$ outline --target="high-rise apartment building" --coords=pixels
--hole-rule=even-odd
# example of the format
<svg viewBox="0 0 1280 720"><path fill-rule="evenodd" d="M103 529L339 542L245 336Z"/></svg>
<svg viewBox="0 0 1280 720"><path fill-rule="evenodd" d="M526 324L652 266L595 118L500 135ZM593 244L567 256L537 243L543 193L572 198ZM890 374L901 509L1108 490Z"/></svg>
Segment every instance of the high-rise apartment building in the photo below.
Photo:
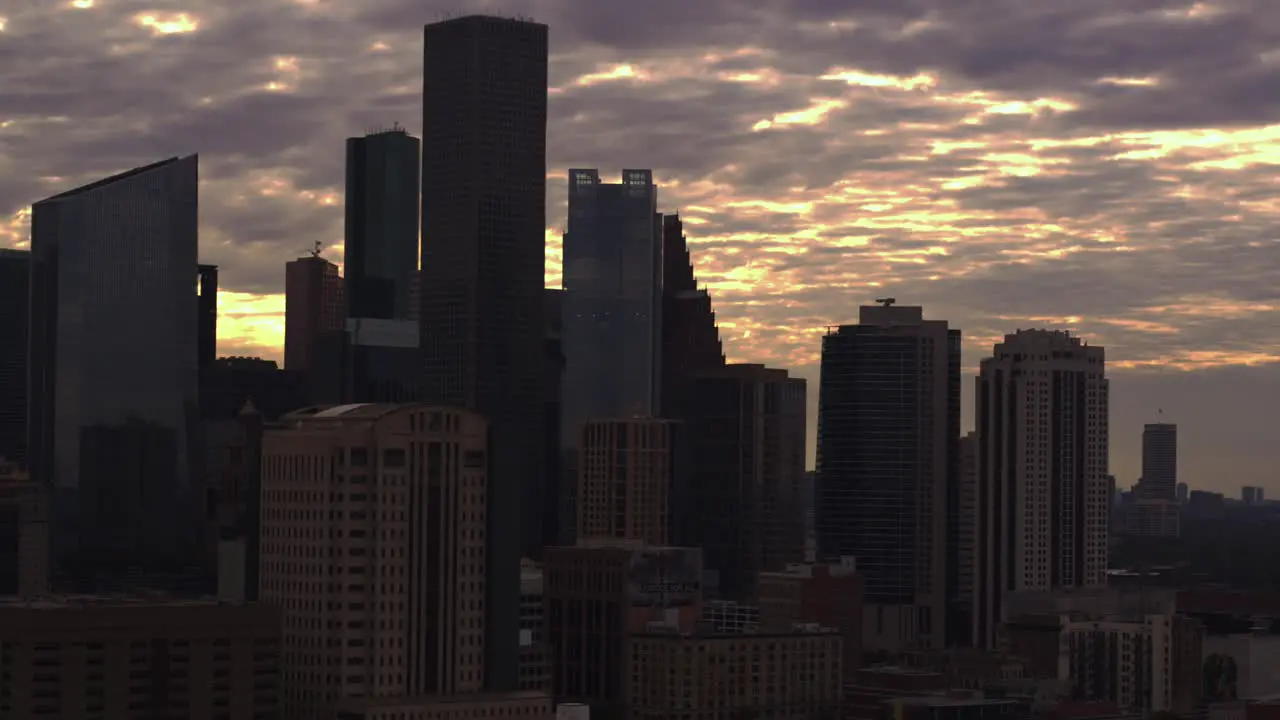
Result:
<svg viewBox="0 0 1280 720"><path fill-rule="evenodd" d="M1138 486L1139 499L1176 500L1178 431L1176 424L1168 423L1145 424L1142 439L1142 477Z"/></svg>
<svg viewBox="0 0 1280 720"><path fill-rule="evenodd" d="M578 460L579 481L577 526L580 538L613 538L634 539L658 546L669 544L670 495L677 482L677 470L681 465L682 449L678 422L660 419L637 418L626 420L590 421L580 429L581 450Z"/></svg>
<svg viewBox="0 0 1280 720"><path fill-rule="evenodd" d="M485 525L488 431L485 421L473 412L422 405L362 405L307 408L287 415L264 435L262 447L261 599L283 608L285 681L282 690L285 709L302 718L321 718L343 699L443 696L480 691L484 680Z"/></svg>
<svg viewBox="0 0 1280 720"><path fill-rule="evenodd" d="M685 415L688 393L694 378L723 368L726 362L711 299L707 291L698 285L682 221L678 215L665 215L662 219L663 264L661 330L662 349L660 378L661 386L660 412L665 417L680 419Z"/></svg>
<svg viewBox="0 0 1280 720"><path fill-rule="evenodd" d="M486 670L489 690L506 691L517 687L520 558L541 553L545 486L543 463L545 324L544 320L548 26L510 18L465 16L429 25L424 29L424 86L422 192L421 328L425 401L477 411L489 419L494 453L489 475Z"/></svg>
<svg viewBox="0 0 1280 720"><path fill-rule="evenodd" d="M28 343L30 312L30 283L31 252L27 251L0 248L0 456L25 466L27 462L27 423Z"/></svg>
<svg viewBox="0 0 1280 720"><path fill-rule="evenodd" d="M198 160L195 155L163 161L129 171L38 201L32 208L32 254L29 460L33 479L52 488L54 562L60 583L82 591L120 582L169 585L199 572L193 567L199 554L198 492L192 480L192 455L189 443L197 416L198 364L197 250Z"/></svg>
<svg viewBox="0 0 1280 720"><path fill-rule="evenodd" d="M859 324L839 326L823 338L818 425L817 472L818 556L825 561L852 555L865 582L866 612L870 618L864 645L871 650L938 649L946 646L949 602L955 593L950 554L956 529L950 510L956 500L960 403L960 333L941 320L925 320L921 307L895 306L888 299L881 305L860 307Z"/></svg>
<svg viewBox="0 0 1280 720"><path fill-rule="evenodd" d="M569 174L567 231L564 235L562 322L562 346L566 364L562 387L562 440L572 444L586 422L619 417L658 416L661 343L662 222L657 210L657 190L650 170L623 169L620 184L603 183L596 169L570 169Z"/></svg>
<svg viewBox="0 0 1280 720"><path fill-rule="evenodd" d="M419 260L420 145L418 139L398 127L347 140L344 263L347 317L392 320L409 320L414 311L410 307Z"/></svg>
<svg viewBox="0 0 1280 720"><path fill-rule="evenodd" d="M1017 592L1103 587L1106 583L1110 507L1108 469L1108 381L1105 376L1105 351L1063 331L1020 330L995 345L992 356L982 361L976 394L978 531L975 556L974 643L984 647L995 647L997 625L1003 620L1006 595Z"/></svg>
<svg viewBox="0 0 1280 720"><path fill-rule="evenodd" d="M58 596L0 601L0 637L5 638L0 654L6 669L0 676L0 718L94 717L99 718L278 718L281 671L279 611L266 605L171 599L160 596Z"/></svg>
<svg viewBox="0 0 1280 720"><path fill-rule="evenodd" d="M297 259L286 264L286 320L284 358L284 369L293 372L308 372L314 347L322 335L343 329L345 314L345 286L337 265L320 256L318 248L315 254Z"/></svg>
<svg viewBox="0 0 1280 720"><path fill-rule="evenodd" d="M687 483L678 483L672 495L675 544L704 548L706 566L718 579L717 596L724 599L747 601L754 597L757 578L761 571L779 570L804 559L804 524L801 491L805 469L806 407L806 380L789 376L787 371L748 364L734 364L691 381L686 424L693 459Z"/></svg>
<svg viewBox="0 0 1280 720"><path fill-rule="evenodd" d="M197 332L198 366L201 371L212 366L216 358L218 306L218 265L199 264L198 271Z"/></svg>

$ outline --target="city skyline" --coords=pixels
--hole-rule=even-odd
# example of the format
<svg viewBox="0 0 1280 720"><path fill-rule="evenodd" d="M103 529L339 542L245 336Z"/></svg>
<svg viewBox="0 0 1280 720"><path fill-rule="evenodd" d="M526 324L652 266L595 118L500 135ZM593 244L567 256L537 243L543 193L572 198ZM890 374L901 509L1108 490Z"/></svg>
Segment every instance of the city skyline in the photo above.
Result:
<svg viewBox="0 0 1280 720"><path fill-rule="evenodd" d="M971 19L945 3L928 20L863 14L859 31L810 3L792 19L740 16L711 2L674 30L657 6L625 9L636 16L609 20L516 2L502 11L529 13L552 26L548 180L548 285L556 286L565 201L560 181L568 167L654 167L664 211L682 210L699 276L711 289L730 360L768 363L810 379L810 413L816 412L817 358L824 326L853 321L857 305L890 294L964 331L966 376L1006 332L1033 326L1076 329L1089 343L1106 346L1113 385L1113 470L1124 487L1138 478L1141 424L1155 421L1158 406L1181 428L1180 480L1236 495L1240 485L1273 486L1264 399L1280 377L1280 347L1268 331L1278 307L1267 229L1275 214L1261 170L1280 131L1265 128L1271 108L1241 105L1273 72L1251 52L1273 44L1270 24L1244 24L1228 10L1118 16L1113 6L1086 1L1043 15L1021 3ZM330 17L322 4L272 6L235 12L141 13L139 5L79 2L4 15L0 58L18 52L21 70L0 156L0 246L25 246L29 202L168 154L202 152L202 261L221 266L220 353L279 356L283 325L283 264L318 239L337 258L342 219L342 139L378 125L419 116L420 27L437 9L381 2L354 18ZM1226 77L1174 108L1174 85L1197 87L1191 58ZM1084 34L1097 56L1062 56L1059 39ZM1192 128L1235 127L1216 134L1168 129L1173 115ZM972 426L972 382L965 378L964 427ZM53 66L29 59L28 42L64 52L40 52ZM147 117L143 143L122 128L143 126L133 113ZM998 72L1008 61L1039 73ZM109 101L86 88L110 88Z"/></svg>

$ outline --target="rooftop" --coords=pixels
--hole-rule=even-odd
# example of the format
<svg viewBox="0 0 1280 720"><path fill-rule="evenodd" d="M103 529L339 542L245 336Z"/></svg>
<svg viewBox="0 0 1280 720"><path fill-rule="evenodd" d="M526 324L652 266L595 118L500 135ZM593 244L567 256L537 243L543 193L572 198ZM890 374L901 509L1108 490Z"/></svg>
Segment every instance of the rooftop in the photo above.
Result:
<svg viewBox="0 0 1280 720"><path fill-rule="evenodd" d="M163 607L167 608L184 607L242 606L247 603L225 601L215 597L195 598L178 598L161 593L151 594L122 595L80 595L74 594L27 597L0 597L0 609L23 609L36 610L126 607Z"/></svg>
<svg viewBox="0 0 1280 720"><path fill-rule="evenodd" d="M36 205L68 199L82 195L112 184L145 174L152 171L178 162L187 158L180 158L175 156L143 166L115 174L80 187L68 190L37 202ZM188 157L197 157L193 155Z"/></svg>

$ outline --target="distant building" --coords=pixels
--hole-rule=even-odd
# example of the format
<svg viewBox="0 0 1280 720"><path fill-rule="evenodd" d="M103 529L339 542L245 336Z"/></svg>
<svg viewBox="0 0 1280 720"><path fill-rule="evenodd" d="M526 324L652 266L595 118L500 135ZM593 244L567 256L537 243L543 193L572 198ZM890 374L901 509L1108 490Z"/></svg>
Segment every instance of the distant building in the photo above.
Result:
<svg viewBox="0 0 1280 720"><path fill-rule="evenodd" d="M764 628L774 630L812 623L835 629L842 639L842 666L846 677L852 678L854 673L862 664L864 625L870 619L864 611L864 582L856 571L855 558L843 558L839 564L813 564L793 565L783 572L761 573L758 589L761 623Z"/></svg>
<svg viewBox="0 0 1280 720"><path fill-rule="evenodd" d="M688 394L695 378L722 369L726 362L709 293L698 285L687 239L679 215L664 215L662 237L663 246L662 311L661 393L660 412L666 418L684 419L689 409Z"/></svg>
<svg viewBox="0 0 1280 720"><path fill-rule="evenodd" d="M955 549L952 555L955 565L953 569L956 591L951 601L952 610L951 615L959 622L966 619L972 624L977 575L978 522L979 518L978 503L977 453L978 443L976 431L971 431L958 441L957 502L952 514L957 527ZM955 635L969 639L972 629L956 629Z"/></svg>
<svg viewBox="0 0 1280 720"><path fill-rule="evenodd" d="M735 601L719 600L705 600L702 605L699 621L701 625L708 627L718 633L746 633L759 631L761 621L761 608L755 605L749 605Z"/></svg>
<svg viewBox="0 0 1280 720"><path fill-rule="evenodd" d="M488 447L486 422L473 412L431 406L366 404L308 408L283 416L280 426L265 431L262 452L262 527L260 595L264 601L284 608L284 662L289 671L282 689L286 712L304 717L324 717L340 701L363 697L412 699L427 695L446 696L483 689L486 476Z"/></svg>
<svg viewBox="0 0 1280 720"><path fill-rule="evenodd" d="M677 484L677 472L682 456L680 425L673 421L642 418L590 421L580 428L581 451L578 457L579 484L578 497L578 533L580 538L610 538L633 539L660 546L669 544L670 494Z"/></svg>
<svg viewBox="0 0 1280 720"><path fill-rule="evenodd" d="M217 265L199 264L198 270L197 331L198 366L202 371L213 363L217 356L218 284L218 269Z"/></svg>
<svg viewBox="0 0 1280 720"><path fill-rule="evenodd" d="M754 597L756 580L761 571L778 570L804 559L804 533L801 488L805 471L807 402L805 380L762 365L734 364L692 380L689 392L686 425L693 462L689 474L690 482L679 484L673 494L675 544L704 548L706 566L715 576L718 598L747 601Z"/></svg>
<svg viewBox="0 0 1280 720"><path fill-rule="evenodd" d="M590 705L593 720L622 720L627 717L626 692L633 683L626 671L627 642L632 633L642 632L653 621L671 622L682 628L693 629L700 615L702 566L700 549L646 547L639 541L584 541L577 547L548 548L543 568L548 638L552 648L553 694L560 702L576 702Z"/></svg>
<svg viewBox="0 0 1280 720"><path fill-rule="evenodd" d="M5 671L0 677L0 716L16 718L63 717L133 718L138 717L212 717L211 712L230 718L279 717L280 649L281 624L278 610L264 605L171 600L161 597L56 596L38 600L0 601L0 637L4 638Z"/></svg>
<svg viewBox="0 0 1280 720"><path fill-rule="evenodd" d="M35 202L31 222L31 334L28 466L33 480L52 488L53 569L60 588L84 593L130 585L201 593L208 568L200 568L198 463L191 444L198 416L199 304L194 285L198 277L198 159L195 155L152 163Z"/></svg>
<svg viewBox="0 0 1280 720"><path fill-rule="evenodd" d="M49 504L47 488L32 481L19 467L0 455L0 596L16 596L28 598L47 594L49 587Z"/></svg>
<svg viewBox="0 0 1280 720"><path fill-rule="evenodd" d="M953 554L959 547L957 528L947 509L957 506L957 447L960 431L960 332L941 320L925 320L922 307L886 305L860 306L858 323L833 329L823 338L817 459L818 486L817 509L819 559L828 561L847 556L856 557L865 584L866 612L877 619L864 639L866 648L894 652L942 647L947 645L949 601L956 598Z"/></svg>
<svg viewBox="0 0 1280 720"><path fill-rule="evenodd" d="M30 320L30 289L31 255L29 251L0 248L0 455L26 468L28 459L27 454L28 345Z"/></svg>
<svg viewBox="0 0 1280 720"><path fill-rule="evenodd" d="M1265 492L1262 487L1248 486L1243 486L1241 497L1243 502L1248 505L1261 505L1265 498Z"/></svg>
<svg viewBox="0 0 1280 720"><path fill-rule="evenodd" d="M466 694L446 697L426 696L419 698L371 698L346 700L336 704L336 720L467 720L483 718L501 718L505 720L548 720L554 716L551 697L544 693L525 691L522 692Z"/></svg>
<svg viewBox="0 0 1280 720"><path fill-rule="evenodd" d="M547 636L547 623L543 587L543 575L540 567L531 561L524 560L521 569L520 661L519 690L525 691L532 690L549 692L552 684L551 654Z"/></svg>
<svg viewBox="0 0 1280 720"><path fill-rule="evenodd" d="M200 416L203 421L222 421L236 419L246 402L250 402L270 421L286 413L312 404L307 385L307 376L295 371L281 370L275 361L252 357L223 357L217 359L209 366L201 370L199 396Z"/></svg>
<svg viewBox="0 0 1280 720"><path fill-rule="evenodd" d="M518 686L519 562L522 557L540 557L547 531L542 527L547 489L544 459L545 373L546 157L548 26L518 19L473 15L447 19L424 27L423 123L420 283L424 402L476 411L489 420L495 453L491 466L485 610L486 643L485 680L487 691L512 691Z"/></svg>
<svg viewBox="0 0 1280 720"><path fill-rule="evenodd" d="M345 317L388 320L409 320L417 315L411 304L415 300L419 258L419 201L420 141L399 127L346 140L346 186L344 250Z"/></svg>
<svg viewBox="0 0 1280 720"><path fill-rule="evenodd" d="M343 329L345 314L345 287L337 265L319 256L318 251L315 255L299 258L286 264L286 320L284 358L284 370L305 373L310 369L313 346L326 333Z"/></svg>
<svg viewBox="0 0 1280 720"><path fill-rule="evenodd" d="M1189 498L1189 487L1187 483L1183 482L1179 482L1176 487L1175 496L1176 501L1182 504L1186 504Z"/></svg>
<svg viewBox="0 0 1280 720"><path fill-rule="evenodd" d="M1059 679L1067 683L1071 699L1081 701L1099 701L1112 703L1120 707L1145 713L1163 711L1186 713L1194 711L1199 705L1199 697L1182 697L1182 707L1174 707L1178 685L1196 686L1200 681L1199 653L1203 631L1198 621L1175 615L1149 615L1141 620L1078 621L1065 623L1062 628L1062 656Z"/></svg>
<svg viewBox="0 0 1280 720"><path fill-rule="evenodd" d="M698 720L740 717L766 717L825 720L839 717L842 687L841 638L832 630L811 626L784 632L739 633L683 632L657 623L644 631L633 635L628 645L626 699L630 720L666 720L677 717Z"/></svg>
<svg viewBox="0 0 1280 720"><path fill-rule="evenodd" d="M548 288L544 290L545 314L543 409L543 460L545 464L546 487L542 499L543 546L572 545L577 535L577 477L565 469L560 434L562 410L561 388L565 363L563 354L561 306L564 294L564 290Z"/></svg>
<svg viewBox="0 0 1280 720"><path fill-rule="evenodd" d="M324 404L374 403L406 403L421 400L422 392L418 323L408 320L393 320L362 318L347 318L344 329L323 333L313 344L307 387L313 402Z"/></svg>
<svg viewBox="0 0 1280 720"><path fill-rule="evenodd" d="M1147 499L1171 501L1176 500L1177 475L1177 456L1178 440L1177 425L1168 423L1145 424L1142 440L1142 478L1138 485L1138 494L1140 499Z"/></svg>
<svg viewBox="0 0 1280 720"><path fill-rule="evenodd" d="M1108 455L1108 385L1104 348L1089 345L1063 331L1021 330L995 345L992 356L983 360L977 384L978 533L976 562L974 642L980 647L994 649L998 624L1005 616L1005 597L1012 593L1106 587L1110 509Z"/></svg>

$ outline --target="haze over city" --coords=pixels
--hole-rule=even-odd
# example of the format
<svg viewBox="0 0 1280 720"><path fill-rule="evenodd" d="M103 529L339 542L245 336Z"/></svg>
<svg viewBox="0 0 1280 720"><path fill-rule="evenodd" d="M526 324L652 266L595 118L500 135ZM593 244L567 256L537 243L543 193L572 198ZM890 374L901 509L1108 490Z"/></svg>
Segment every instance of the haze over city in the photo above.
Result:
<svg viewBox="0 0 1280 720"><path fill-rule="evenodd" d="M682 215L700 278L711 289L729 359L781 365L810 380L810 414L816 413L819 342L827 326L856 321L857 305L891 296L962 329L969 373L1006 331L1034 326L1072 330L1106 350L1111 387L1112 471L1125 487L1137 477L1142 423L1163 419L1180 425L1180 480L1235 495L1240 485L1275 487L1271 401L1280 389L1280 240L1276 239L1277 77L1280 13L1254 0L1207 3L995 0L973 5L952 0L741 2L284 2L237 3L78 0L0 9L0 63L7 71L0 97L0 246L27 246L30 202L161 156L201 153L201 261L220 265L219 354L279 357L283 336L283 264L319 242L334 261L342 257L343 140L355 132L398 123L417 135L421 116L421 24L452 11L528 15L552 27L548 137L548 286L558 286L568 167L598 167L611 182L623 167L653 167L661 210Z"/></svg>

